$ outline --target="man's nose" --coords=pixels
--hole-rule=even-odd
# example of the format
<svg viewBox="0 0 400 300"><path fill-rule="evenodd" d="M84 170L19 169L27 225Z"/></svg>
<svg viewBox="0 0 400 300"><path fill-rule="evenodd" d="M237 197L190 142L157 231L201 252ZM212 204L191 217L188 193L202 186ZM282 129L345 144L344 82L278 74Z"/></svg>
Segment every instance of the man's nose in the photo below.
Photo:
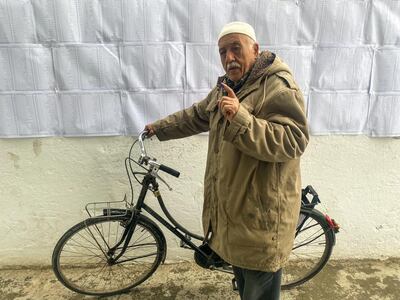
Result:
<svg viewBox="0 0 400 300"><path fill-rule="evenodd" d="M226 58L225 60L226 64L227 64L235 60L235 56L234 56L233 52L228 50L226 54Z"/></svg>

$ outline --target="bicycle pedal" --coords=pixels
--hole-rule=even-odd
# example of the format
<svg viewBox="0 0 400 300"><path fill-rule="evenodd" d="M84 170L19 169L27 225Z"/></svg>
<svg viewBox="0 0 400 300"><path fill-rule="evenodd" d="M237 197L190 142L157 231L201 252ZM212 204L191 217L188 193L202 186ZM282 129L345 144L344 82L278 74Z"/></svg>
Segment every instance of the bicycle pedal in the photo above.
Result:
<svg viewBox="0 0 400 300"><path fill-rule="evenodd" d="M238 291L237 283L235 278L233 278L232 281L232 285L233 291Z"/></svg>

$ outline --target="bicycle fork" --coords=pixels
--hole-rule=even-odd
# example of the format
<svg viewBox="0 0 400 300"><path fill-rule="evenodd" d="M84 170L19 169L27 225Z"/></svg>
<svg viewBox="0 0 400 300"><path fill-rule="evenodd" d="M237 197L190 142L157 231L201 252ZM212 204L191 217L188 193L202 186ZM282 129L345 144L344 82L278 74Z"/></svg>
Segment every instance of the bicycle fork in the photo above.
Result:
<svg viewBox="0 0 400 300"><path fill-rule="evenodd" d="M117 244L116 244L107 251L107 263L111 265L119 263L118 262L118 261L124 254L127 249L132 237L135 230L138 218L138 216L140 212L135 209L130 220L126 226L120 240L119 240ZM123 246L120 252L117 256L113 257L115 253L118 248L123 242ZM127 260L123 260L119 262L123 262Z"/></svg>
<svg viewBox="0 0 400 300"><path fill-rule="evenodd" d="M150 184L155 184L154 178L150 176L146 176L143 181L143 185L141 191L138 201L132 212L131 218L127 224L123 233L120 240L112 247L107 251L107 263L111 265L119 263L125 262L132 259L119 260L124 254L129 246L131 240L136 227L139 216L141 212L141 208L144 202ZM117 256L113 257L118 248L123 244L122 248L120 252Z"/></svg>

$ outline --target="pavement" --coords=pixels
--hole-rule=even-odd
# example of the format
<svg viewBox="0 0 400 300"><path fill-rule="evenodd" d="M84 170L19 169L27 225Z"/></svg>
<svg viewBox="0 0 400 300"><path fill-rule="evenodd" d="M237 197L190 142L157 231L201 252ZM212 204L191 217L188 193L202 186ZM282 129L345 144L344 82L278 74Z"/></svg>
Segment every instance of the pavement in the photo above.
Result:
<svg viewBox="0 0 400 300"><path fill-rule="evenodd" d="M126 294L110 297L99 298L81 295L70 291L57 281L50 267L47 267L0 269L0 300L24 300L67 299L71 300L88 299L124 300L131 299L153 299L157 300L174 299L232 299L239 300L238 294L231 289L231 275L214 271L203 270L192 262L179 263L162 265L151 278L141 285ZM293 299L300 300L344 299L359 300L400 300L400 257L383 260L332 260L315 278L299 287L286 291L282 291L281 300L289 300Z"/></svg>

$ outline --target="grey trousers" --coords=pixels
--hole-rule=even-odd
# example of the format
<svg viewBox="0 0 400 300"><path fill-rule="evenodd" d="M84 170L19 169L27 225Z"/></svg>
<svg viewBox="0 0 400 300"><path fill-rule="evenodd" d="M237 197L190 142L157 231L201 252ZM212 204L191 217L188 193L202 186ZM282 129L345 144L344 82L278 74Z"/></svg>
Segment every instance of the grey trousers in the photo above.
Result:
<svg viewBox="0 0 400 300"><path fill-rule="evenodd" d="M280 290L282 270L278 270L277 272L266 272L250 270L237 267L233 266L233 269L236 281L240 296L242 300L279 300L280 296Z"/></svg>

